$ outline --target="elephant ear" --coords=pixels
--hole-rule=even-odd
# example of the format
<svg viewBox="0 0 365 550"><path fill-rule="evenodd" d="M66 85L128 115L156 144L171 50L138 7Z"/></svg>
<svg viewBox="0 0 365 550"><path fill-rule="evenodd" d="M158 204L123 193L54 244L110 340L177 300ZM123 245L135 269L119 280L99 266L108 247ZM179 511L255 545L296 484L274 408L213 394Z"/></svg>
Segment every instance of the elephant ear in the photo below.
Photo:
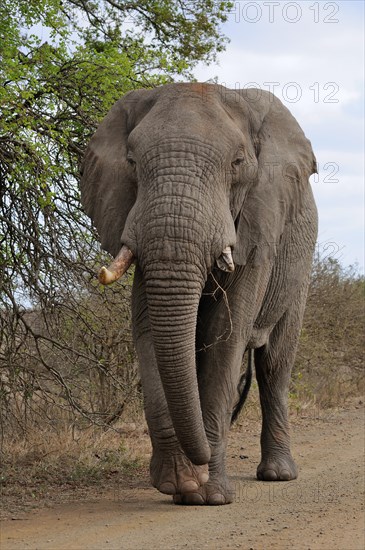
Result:
<svg viewBox="0 0 365 550"><path fill-rule="evenodd" d="M244 117L249 118L251 138L253 142L258 163L256 180L251 184L236 221L237 241L234 253L235 262L240 265L245 265L250 253L254 250L254 261L257 265L269 260L276 256L278 246L285 227L300 215L308 195L310 185L308 179L310 175L316 172L316 162L311 145L296 120L285 106L271 93L254 89L247 89L234 93L239 94L239 104L243 101L246 105L241 105Z"/></svg>
<svg viewBox="0 0 365 550"><path fill-rule="evenodd" d="M92 220L99 234L102 248L114 256L116 256L121 246L120 239L129 213L136 199L137 189L137 182L135 172L127 160L127 140L130 133L142 118L148 106L144 100L148 94L148 90L136 90L128 93L120 100L115 103L98 127L87 148L82 162L80 187L82 204L86 213Z"/></svg>

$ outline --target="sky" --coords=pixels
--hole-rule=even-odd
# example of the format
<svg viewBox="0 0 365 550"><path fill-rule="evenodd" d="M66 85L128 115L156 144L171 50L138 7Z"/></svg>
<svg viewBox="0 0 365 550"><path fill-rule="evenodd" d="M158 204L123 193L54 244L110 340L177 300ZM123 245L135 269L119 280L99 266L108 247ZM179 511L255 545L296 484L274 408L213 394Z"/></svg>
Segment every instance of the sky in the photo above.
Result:
<svg viewBox="0 0 365 550"><path fill-rule="evenodd" d="M203 82L216 77L219 83L231 88L257 87L274 92L290 110L297 119L312 144L318 162L319 174L311 177L312 186L319 211L319 221L318 249L323 257L330 255L338 259L344 267L357 263L360 271L364 272L364 16L364 4L362 0L354 1L318 2L302 0L297 2L275 1L236 1L226 23L222 25L222 31L230 40L225 52L219 53L218 64L207 66L202 64L197 67L194 73L197 79Z"/></svg>

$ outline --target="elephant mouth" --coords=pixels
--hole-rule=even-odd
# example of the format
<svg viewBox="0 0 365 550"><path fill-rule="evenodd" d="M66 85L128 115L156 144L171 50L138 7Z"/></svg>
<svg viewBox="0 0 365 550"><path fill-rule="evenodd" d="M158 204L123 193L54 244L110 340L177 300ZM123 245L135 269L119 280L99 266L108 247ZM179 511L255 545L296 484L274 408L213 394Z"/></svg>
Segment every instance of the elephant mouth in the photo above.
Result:
<svg viewBox="0 0 365 550"><path fill-rule="evenodd" d="M108 285L120 279L128 269L135 259L133 252L124 244L121 249L111 264L107 267L103 266L98 275L99 282L104 285ZM219 269L225 272L233 272L235 268L232 256L232 251L230 245L224 248L222 253L216 262Z"/></svg>

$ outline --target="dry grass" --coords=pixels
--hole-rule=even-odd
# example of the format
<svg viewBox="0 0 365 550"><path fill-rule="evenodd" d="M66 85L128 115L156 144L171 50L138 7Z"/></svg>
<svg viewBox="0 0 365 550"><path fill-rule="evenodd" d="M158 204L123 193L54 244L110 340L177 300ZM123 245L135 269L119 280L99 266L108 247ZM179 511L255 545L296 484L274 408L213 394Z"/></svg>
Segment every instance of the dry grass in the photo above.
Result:
<svg viewBox="0 0 365 550"><path fill-rule="evenodd" d="M22 501L26 506L33 502L45 502L59 497L60 492L71 492L97 486L103 489L127 482L132 479L146 478L151 446L144 419L139 418L137 422L118 423L113 429L104 430L97 427L90 427L81 431L66 425L61 430L40 430L38 425L28 432L26 438L20 436L8 437L3 441L1 455L1 489L4 505L15 503L17 508Z"/></svg>

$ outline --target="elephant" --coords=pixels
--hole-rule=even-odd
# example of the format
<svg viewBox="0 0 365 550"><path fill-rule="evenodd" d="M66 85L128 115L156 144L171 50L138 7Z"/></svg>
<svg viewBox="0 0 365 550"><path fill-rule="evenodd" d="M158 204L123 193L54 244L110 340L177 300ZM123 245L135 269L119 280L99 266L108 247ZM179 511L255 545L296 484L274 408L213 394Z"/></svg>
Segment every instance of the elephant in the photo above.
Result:
<svg viewBox="0 0 365 550"><path fill-rule="evenodd" d="M226 472L226 447L231 421L238 413L248 389L241 375L244 355L253 356L262 412L261 459L255 476L262 481L287 481L297 478L298 469L291 455L287 403L289 383L303 317L317 232L317 211L308 177L316 171L316 161L311 145L296 120L277 97L261 89L229 89L219 84L194 83L170 83L156 88L131 90L114 104L91 138L82 161L80 187L83 207L97 229L102 247L115 258L109 267L103 267L99 276L100 282L108 284L116 280L135 262L132 296L132 317L133 335L140 368L146 418L152 445L150 472L152 485L161 492L172 496L175 504L218 505L231 503L235 497Z"/></svg>

